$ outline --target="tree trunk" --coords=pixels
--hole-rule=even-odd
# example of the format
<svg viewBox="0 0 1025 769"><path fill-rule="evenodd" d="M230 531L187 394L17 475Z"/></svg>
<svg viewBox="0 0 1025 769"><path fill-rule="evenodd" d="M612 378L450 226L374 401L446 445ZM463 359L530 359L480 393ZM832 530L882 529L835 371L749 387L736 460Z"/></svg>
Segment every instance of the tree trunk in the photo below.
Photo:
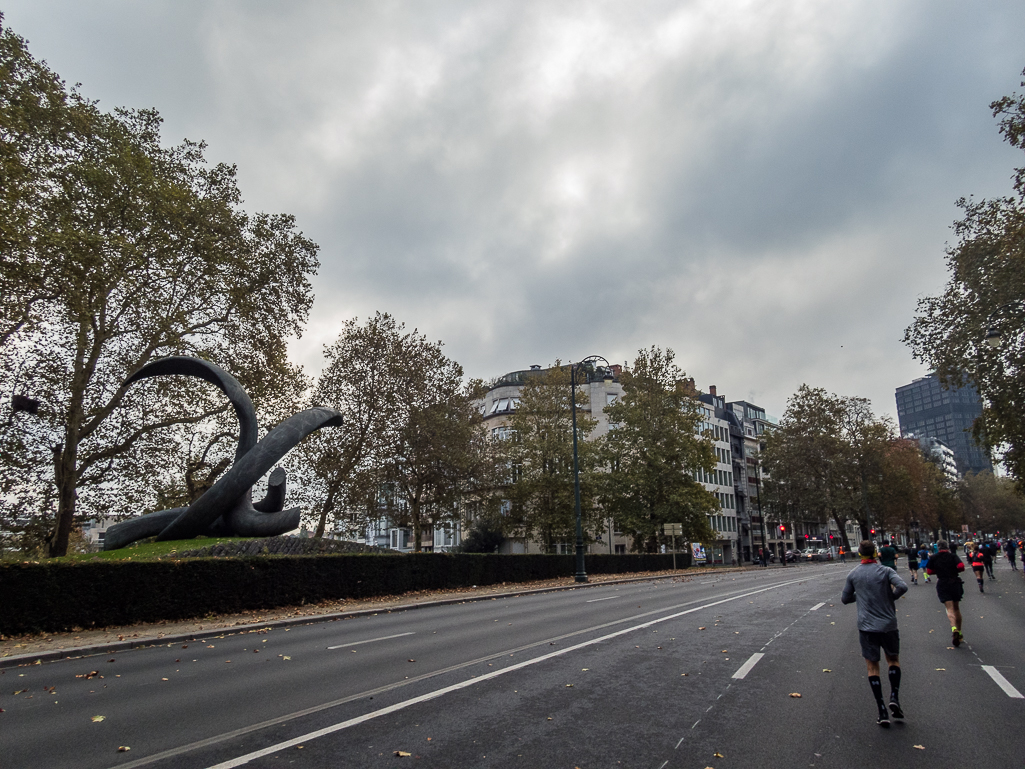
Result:
<svg viewBox="0 0 1025 769"><path fill-rule="evenodd" d="M54 535L49 544L49 557L65 556L68 550L70 535L73 527L77 496L76 490L77 482L77 430L73 433L70 425L63 446L54 448L54 467L58 496L57 516Z"/></svg>
<svg viewBox="0 0 1025 769"><path fill-rule="evenodd" d="M421 512L418 498L410 501L410 516L413 533L413 538L414 542L413 549L414 553L421 553L421 544L420 540L421 534L421 522L420 518Z"/></svg>
<svg viewBox="0 0 1025 769"><path fill-rule="evenodd" d="M832 511L832 517L840 532L842 544L848 554L852 552L851 547L847 533L845 522L840 521L836 511Z"/></svg>
<svg viewBox="0 0 1025 769"><path fill-rule="evenodd" d="M332 484L329 490L320 514L314 537L317 538L323 538L326 527L326 519L329 512L332 508L336 491L336 487Z"/></svg>

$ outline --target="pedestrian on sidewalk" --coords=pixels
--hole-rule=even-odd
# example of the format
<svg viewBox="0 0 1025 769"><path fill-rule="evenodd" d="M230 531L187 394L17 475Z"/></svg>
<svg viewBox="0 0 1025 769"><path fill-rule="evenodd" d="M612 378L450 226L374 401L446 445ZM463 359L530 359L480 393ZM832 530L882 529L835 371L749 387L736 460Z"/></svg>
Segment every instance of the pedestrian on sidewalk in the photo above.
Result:
<svg viewBox="0 0 1025 769"><path fill-rule="evenodd" d="M919 557L918 552L920 545L916 543L907 547L906 553L908 560L908 567L911 574L911 583L917 585L918 583L917 579L919 567Z"/></svg>
<svg viewBox="0 0 1025 769"><path fill-rule="evenodd" d="M937 576L937 597L945 605L948 618L951 624L953 646L959 647L964 638L962 620L959 604L963 597L964 589L960 575L964 570L964 564L958 556L947 549L947 541L939 541L940 551L929 560L928 572Z"/></svg>
<svg viewBox="0 0 1025 769"><path fill-rule="evenodd" d="M839 549L839 558L841 563L846 563L846 550L842 545Z"/></svg>
<svg viewBox="0 0 1025 769"><path fill-rule="evenodd" d="M878 712L877 724L889 728L891 713L894 718L903 719L904 715L898 699L901 674L899 662L899 634L894 602L909 589L893 568L884 566L875 560L875 544L865 539L860 545L861 564L849 573L841 597L842 604L857 602L858 615L857 622L862 653L866 663L869 683L876 701ZM890 689L889 712L884 702L880 674L880 649L886 656Z"/></svg>
<svg viewBox="0 0 1025 769"><path fill-rule="evenodd" d="M970 542L965 545L966 551L966 557L970 564L978 584L980 593L984 593L984 574L985 566L983 554L980 545L974 542Z"/></svg>
<svg viewBox="0 0 1025 769"><path fill-rule="evenodd" d="M1016 562L1017 550L1014 539L1009 537L1005 544L1004 549L1008 560L1013 570L1017 570Z"/></svg>

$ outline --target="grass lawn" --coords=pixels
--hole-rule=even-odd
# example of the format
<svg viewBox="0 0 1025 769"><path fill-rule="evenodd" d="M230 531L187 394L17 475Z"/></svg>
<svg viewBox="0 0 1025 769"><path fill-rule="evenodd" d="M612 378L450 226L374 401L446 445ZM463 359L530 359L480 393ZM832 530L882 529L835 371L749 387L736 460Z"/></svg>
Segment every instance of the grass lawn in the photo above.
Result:
<svg viewBox="0 0 1025 769"><path fill-rule="evenodd" d="M147 560L173 555L180 551L191 551L221 543L251 539L244 537L200 537L193 539L161 542L149 541L138 542L121 549L91 553L77 553L54 559L42 559L27 557L23 555L3 557L4 562L21 562L33 560L44 560L48 562L76 562L91 561L96 559L112 561L127 560Z"/></svg>

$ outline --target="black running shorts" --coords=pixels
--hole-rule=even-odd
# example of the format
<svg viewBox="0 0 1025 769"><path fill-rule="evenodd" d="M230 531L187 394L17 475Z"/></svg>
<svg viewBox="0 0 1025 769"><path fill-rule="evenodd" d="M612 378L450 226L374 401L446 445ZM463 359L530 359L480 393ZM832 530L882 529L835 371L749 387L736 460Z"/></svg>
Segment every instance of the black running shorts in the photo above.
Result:
<svg viewBox="0 0 1025 769"><path fill-rule="evenodd" d="M880 647L888 656L897 656L899 652L899 630L883 632L875 632L859 631L862 654L865 659L877 663L880 659Z"/></svg>
<svg viewBox="0 0 1025 769"><path fill-rule="evenodd" d="M936 587L938 599L943 603L950 601L962 601L964 594L964 588L962 580L958 577L952 577L954 578L938 579Z"/></svg>

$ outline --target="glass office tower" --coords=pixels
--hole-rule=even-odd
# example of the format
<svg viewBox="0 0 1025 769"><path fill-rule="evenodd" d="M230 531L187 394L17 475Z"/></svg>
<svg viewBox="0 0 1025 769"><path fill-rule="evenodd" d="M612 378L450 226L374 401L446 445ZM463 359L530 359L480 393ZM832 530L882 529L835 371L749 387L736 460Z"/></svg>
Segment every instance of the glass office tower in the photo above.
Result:
<svg viewBox="0 0 1025 769"><path fill-rule="evenodd" d="M937 438L952 449L960 473L988 471L992 473L992 463L987 449L975 443L971 432L974 421L982 412L981 399L973 386L969 385L955 389L945 389L934 372L896 389L896 398L900 431L903 436L921 439L929 437Z"/></svg>

